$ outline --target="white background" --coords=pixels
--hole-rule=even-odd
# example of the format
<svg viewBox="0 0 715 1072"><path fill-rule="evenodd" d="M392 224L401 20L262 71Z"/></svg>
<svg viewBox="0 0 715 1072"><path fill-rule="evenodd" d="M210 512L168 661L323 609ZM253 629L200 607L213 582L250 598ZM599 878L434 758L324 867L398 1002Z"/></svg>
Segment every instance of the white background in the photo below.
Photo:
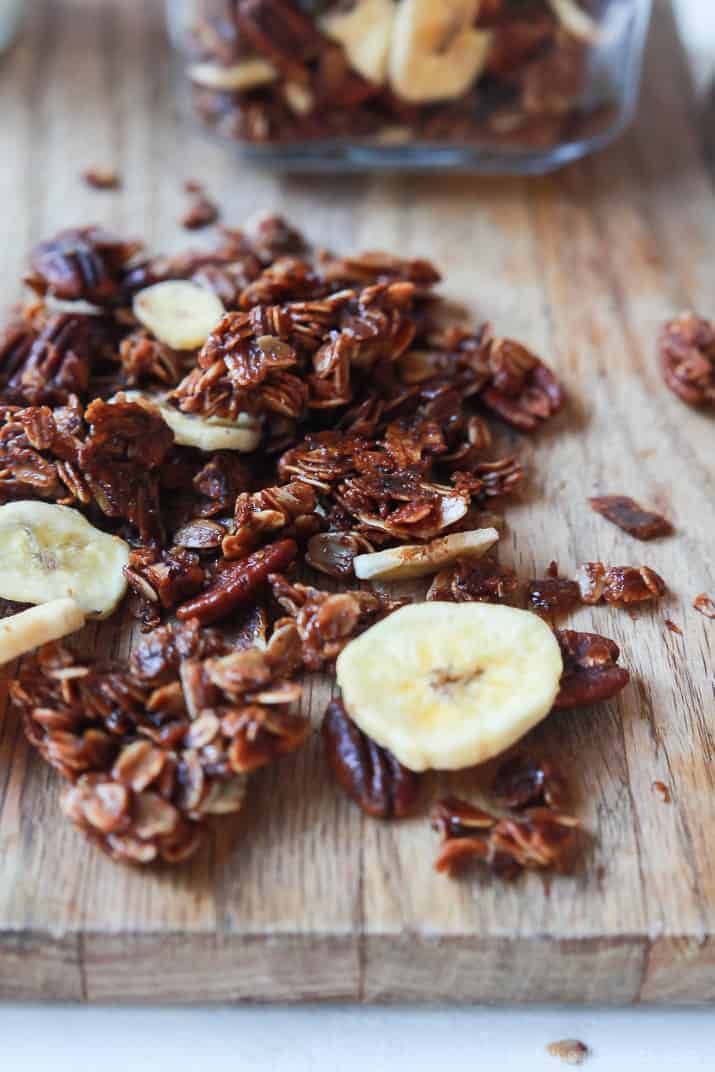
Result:
<svg viewBox="0 0 715 1072"><path fill-rule="evenodd" d="M715 1071L715 1010L602 1010L567 1008L529 1009L376 1009L340 1007L189 1009L97 1009L26 1006L0 1006L0 1072L192 1072L249 1068L256 1072L299 1072L335 1068L337 1072L423 1072L444 1068L445 1072L553 1072L570 1067L545 1052L548 1042L568 1037L583 1040L593 1051L583 1068L607 1072L674 1069L678 1072ZM715 71L715 0L675 0L699 91L706 92Z"/></svg>

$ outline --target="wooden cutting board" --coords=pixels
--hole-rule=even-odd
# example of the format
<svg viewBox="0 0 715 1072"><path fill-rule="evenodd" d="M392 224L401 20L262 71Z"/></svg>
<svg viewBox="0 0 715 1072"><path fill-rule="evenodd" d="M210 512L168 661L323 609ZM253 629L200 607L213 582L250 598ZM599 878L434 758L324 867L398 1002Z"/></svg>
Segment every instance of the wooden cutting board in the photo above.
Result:
<svg viewBox="0 0 715 1072"><path fill-rule="evenodd" d="M434 258L444 271L444 292L545 356L562 374L572 395L569 410L540 436L512 442L531 467L528 488L509 510L504 552L524 576L539 576L553 557L568 574L581 559L652 566L666 578L673 592L664 605L632 615L606 607L579 611L576 627L602 631L620 643L634 680L614 704L550 717L527 741L530 752L551 757L569 774L577 812L592 835L576 876L547 882L534 874L510 886L479 873L452 883L431 869L437 842L425 816L430 801L443 788L473 794L490 772L427 780L424 815L393 825L368 820L331 784L315 737L304 751L255 777L250 803L235 825L224 823L201 856L173 872L154 873L122 868L88 846L57 813L60 779L29 750L15 716L0 717L0 996L5 998L190 1002L258 1000L674 1002L715 1000L715 704L713 700L715 625L691 609L699 591L715 592L714 419L687 409L663 387L656 367L654 344L660 321L689 305L714 315L715 199L700 153L693 104L668 5L657 8L640 119L621 143L593 159L545 179L480 179L450 176L281 178L249 171L232 152L182 123L175 107L173 71L159 5L37 0L25 41L0 68L1 299L6 307L20 295L18 282L28 245L62 226L97 221L147 238L156 250L187 243L176 224L185 203L180 184L189 177L204 179L234 225L258 208L279 209L303 224L311 238L342 250L375 247ZM630 494L672 516L678 533L652 545L639 544L588 511L586 497L599 492ZM78 178L84 167L118 167L125 183L119 195L87 191ZM89 640L103 650L127 652L129 637L106 625ZM310 713L318 720L329 695L329 683L313 680L306 692ZM664 804L652 785L657 779L671 787L672 804ZM683 629L682 637L667 630L666 615Z"/></svg>

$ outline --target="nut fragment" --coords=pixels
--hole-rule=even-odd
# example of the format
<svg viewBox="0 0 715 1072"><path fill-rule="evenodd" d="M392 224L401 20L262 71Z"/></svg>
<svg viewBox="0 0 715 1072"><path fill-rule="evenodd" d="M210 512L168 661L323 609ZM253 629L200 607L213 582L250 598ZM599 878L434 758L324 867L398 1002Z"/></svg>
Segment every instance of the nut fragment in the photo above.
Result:
<svg viewBox="0 0 715 1072"><path fill-rule="evenodd" d="M559 630L556 634L562 653L564 667L558 694L554 702L555 709L567 709L591 704L612 698L629 683L629 672L617 665L620 654L618 646L611 640L596 634L577 632L570 630Z"/></svg>
<svg viewBox="0 0 715 1072"><path fill-rule="evenodd" d="M190 350L202 346L224 313L223 305L214 292L189 281L181 280L168 280L138 291L133 302L133 311L140 323L150 331L155 337L175 350Z"/></svg>
<svg viewBox="0 0 715 1072"><path fill-rule="evenodd" d="M710 596L705 593L700 593L695 599L693 603L694 608L707 618L711 619L715 619L715 602Z"/></svg>
<svg viewBox="0 0 715 1072"><path fill-rule="evenodd" d="M672 526L663 515L644 509L633 498L617 495L607 495L588 499L592 509L637 539L646 540L672 534Z"/></svg>
<svg viewBox="0 0 715 1072"><path fill-rule="evenodd" d="M237 608L252 602L267 582L270 574L287 568L296 555L297 549L294 540L286 539L267 546L243 559L235 561L223 561L209 588L177 609L176 616L182 622L196 617L203 625L222 619Z"/></svg>
<svg viewBox="0 0 715 1072"><path fill-rule="evenodd" d="M578 587L582 601L588 604L596 604L602 600L607 603L628 605L633 603L657 599L666 591L665 581L655 572L645 565L639 568L627 566L606 568L601 562L582 563L577 570Z"/></svg>
<svg viewBox="0 0 715 1072"><path fill-rule="evenodd" d="M712 322L691 312L687 312L665 324L662 329L658 343L658 349L663 377L667 386L687 405L715 407L715 327Z"/></svg>
<svg viewBox="0 0 715 1072"><path fill-rule="evenodd" d="M402 766L390 752L380 747L358 728L347 715L341 701L335 700L328 705L322 725L322 737L326 758L337 780L345 791L366 814L382 818L401 818L410 814L414 809L419 788L419 776Z"/></svg>
<svg viewBox="0 0 715 1072"><path fill-rule="evenodd" d="M557 1057L569 1064L576 1065L582 1064L590 1052L589 1048L581 1041L574 1039L563 1039L548 1044L546 1048L548 1053L552 1056Z"/></svg>

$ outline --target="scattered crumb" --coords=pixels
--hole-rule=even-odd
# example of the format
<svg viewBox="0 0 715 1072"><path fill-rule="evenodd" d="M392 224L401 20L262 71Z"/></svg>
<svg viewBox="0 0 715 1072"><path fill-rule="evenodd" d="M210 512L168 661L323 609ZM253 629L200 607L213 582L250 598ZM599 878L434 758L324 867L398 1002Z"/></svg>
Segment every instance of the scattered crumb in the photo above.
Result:
<svg viewBox="0 0 715 1072"><path fill-rule="evenodd" d="M209 226L216 222L220 216L218 206L200 189L191 193L193 199L188 209L181 219L181 224L185 229L194 230Z"/></svg>
<svg viewBox="0 0 715 1072"><path fill-rule="evenodd" d="M202 194L204 191L204 187L202 183L194 179L188 179L183 183L183 188L186 193L193 194Z"/></svg>
<svg viewBox="0 0 715 1072"><path fill-rule="evenodd" d="M91 168L83 172L82 178L86 185L99 190L115 190L121 187L121 181L117 172L111 169Z"/></svg>
<svg viewBox="0 0 715 1072"><path fill-rule="evenodd" d="M558 577L558 564L556 560L551 560L551 561L547 570L547 574L550 578L554 578L554 579Z"/></svg>
<svg viewBox="0 0 715 1072"><path fill-rule="evenodd" d="M675 623L669 618L664 619L665 624L670 631L682 637L682 629Z"/></svg>
<svg viewBox="0 0 715 1072"><path fill-rule="evenodd" d="M590 1052L588 1047L581 1041L573 1039L566 1039L553 1042L547 1045L547 1052L552 1056L558 1057L568 1064L577 1065L582 1064Z"/></svg>
<svg viewBox="0 0 715 1072"><path fill-rule="evenodd" d="M694 608L707 618L711 619L715 619L715 601L709 596L703 592L696 597L693 603Z"/></svg>
<svg viewBox="0 0 715 1072"><path fill-rule="evenodd" d="M658 794L664 803L669 804L672 802L672 798L670 790L668 786L660 780L657 780L652 783L652 787Z"/></svg>

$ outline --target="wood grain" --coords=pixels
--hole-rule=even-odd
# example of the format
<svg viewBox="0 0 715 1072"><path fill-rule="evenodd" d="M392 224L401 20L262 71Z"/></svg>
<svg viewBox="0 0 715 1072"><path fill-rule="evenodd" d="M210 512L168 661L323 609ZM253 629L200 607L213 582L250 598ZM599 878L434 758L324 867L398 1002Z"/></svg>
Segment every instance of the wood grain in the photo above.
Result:
<svg viewBox="0 0 715 1072"><path fill-rule="evenodd" d="M185 123L175 105L173 68L158 5L37 0L25 39L0 69L0 202L3 206L0 304L7 307L21 295L18 282L29 244L64 225L96 221L144 236L155 249L178 249L183 179L202 179L236 225L257 208L279 208L302 224L312 239L342 249L376 246L433 257L443 269L447 294L545 355L564 376L572 398L569 411L539 438L506 437L532 467L528 491L509 511L505 553L525 576L538 574L556 557L566 573L585 558L653 566L672 586L667 605L631 616L608 608L582 609L574 621L615 637L634 678L617 702L584 712L553 715L527 742L568 769L578 811L592 836L577 876L548 883L533 875L512 886L480 876L452 884L431 870L436 841L424 817L394 825L365 820L329 781L315 739L301 754L256 777L250 802L235 828L225 824L198 858L174 873L141 873L114 865L86 845L57 814L59 779L30 752L13 715L0 719L0 997L99 1001L366 1000L668 1002L715 999L715 829L713 659L715 627L690 608L698 591L715 592L712 551L715 513L712 418L687 410L659 382L653 345L661 320L690 305L714 314L715 218L712 184L701 161L693 104L668 5L657 5L640 117L631 133L602 155L549 178L485 180L453 176L283 178L249 171L231 151ZM587 496L617 490L664 509L676 522L677 535L644 548L587 510ZM117 167L125 182L119 195L89 191L78 178L87 166ZM131 638L105 626L88 633L88 644L126 652ZM330 693L330 682L315 678L307 688L307 708L318 719ZM474 793L490 776L489 768L450 779L450 787ZM651 787L656 779L669 784L674 802L665 806ZM682 626L682 638L667 631L665 614ZM424 802L449 780L433 777Z"/></svg>

